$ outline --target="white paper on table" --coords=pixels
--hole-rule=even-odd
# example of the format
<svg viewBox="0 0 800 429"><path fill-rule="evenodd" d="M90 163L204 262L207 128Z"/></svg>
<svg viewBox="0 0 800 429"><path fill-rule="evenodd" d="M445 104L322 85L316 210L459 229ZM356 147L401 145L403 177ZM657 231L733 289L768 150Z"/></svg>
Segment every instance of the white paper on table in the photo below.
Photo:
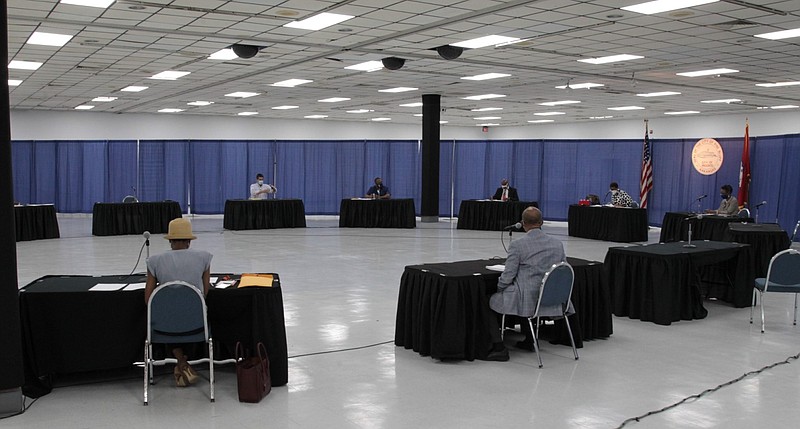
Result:
<svg viewBox="0 0 800 429"><path fill-rule="evenodd" d="M146 285L147 284L143 282L141 283L131 283L124 287L122 290L129 291L144 289Z"/></svg>
<svg viewBox="0 0 800 429"><path fill-rule="evenodd" d="M99 283L89 289L91 291L118 291L122 289L126 284L110 283Z"/></svg>
<svg viewBox="0 0 800 429"><path fill-rule="evenodd" d="M486 269L494 271L503 272L505 268L505 265L501 264L497 264L499 265L490 265L486 266Z"/></svg>
<svg viewBox="0 0 800 429"><path fill-rule="evenodd" d="M236 283L236 280L231 280L229 281L221 281L214 286L215 288L220 289L224 289L229 287Z"/></svg>
<svg viewBox="0 0 800 429"><path fill-rule="evenodd" d="M210 277L210 284L212 284L212 285L216 283L218 279L217 277Z"/></svg>

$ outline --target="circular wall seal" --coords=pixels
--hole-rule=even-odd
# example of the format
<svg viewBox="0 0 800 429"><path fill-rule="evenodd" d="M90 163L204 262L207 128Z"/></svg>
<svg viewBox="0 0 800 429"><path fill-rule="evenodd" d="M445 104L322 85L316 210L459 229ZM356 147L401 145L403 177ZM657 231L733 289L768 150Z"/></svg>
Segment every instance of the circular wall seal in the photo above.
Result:
<svg viewBox="0 0 800 429"><path fill-rule="evenodd" d="M716 140L711 138L705 138L696 142L692 151L692 162L694 167L700 174L709 175L716 173L722 165L724 157L722 148Z"/></svg>

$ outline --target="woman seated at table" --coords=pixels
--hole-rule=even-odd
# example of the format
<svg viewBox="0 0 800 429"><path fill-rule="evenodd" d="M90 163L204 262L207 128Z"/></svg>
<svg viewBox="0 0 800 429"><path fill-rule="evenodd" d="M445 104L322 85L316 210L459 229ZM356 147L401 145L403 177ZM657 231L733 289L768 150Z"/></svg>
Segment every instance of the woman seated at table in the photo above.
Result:
<svg viewBox="0 0 800 429"><path fill-rule="evenodd" d="M199 288L202 284L202 290L205 296L210 288L210 262L213 257L209 252L189 249L191 241L197 238L193 235L191 223L187 219L177 218L169 223L168 234L164 237L170 241L171 251L152 256L147 259L147 277L145 291L145 303L147 304L152 293L158 285L172 281L184 281ZM174 369L174 376L177 386L184 387L197 381L199 376L191 367L181 345L177 344L167 344L167 348L171 350L173 355L178 361Z"/></svg>

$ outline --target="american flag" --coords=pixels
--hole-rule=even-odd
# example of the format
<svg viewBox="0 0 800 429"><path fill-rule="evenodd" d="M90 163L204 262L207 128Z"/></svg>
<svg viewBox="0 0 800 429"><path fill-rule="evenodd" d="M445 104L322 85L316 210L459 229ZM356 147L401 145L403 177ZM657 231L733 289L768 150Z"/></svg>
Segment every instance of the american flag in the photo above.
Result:
<svg viewBox="0 0 800 429"><path fill-rule="evenodd" d="M653 174L652 159L647 122L645 121L646 126L643 147L640 186L640 208L646 208L649 200L649 195L653 185Z"/></svg>

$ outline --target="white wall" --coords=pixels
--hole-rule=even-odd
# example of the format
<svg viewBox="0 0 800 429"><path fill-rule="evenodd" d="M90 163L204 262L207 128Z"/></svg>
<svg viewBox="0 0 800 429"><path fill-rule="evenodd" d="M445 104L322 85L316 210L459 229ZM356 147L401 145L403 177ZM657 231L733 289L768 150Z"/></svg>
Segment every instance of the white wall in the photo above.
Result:
<svg viewBox="0 0 800 429"><path fill-rule="evenodd" d="M277 120L271 119L158 114L116 114L106 113L15 110L11 112L12 140L102 140L141 139L223 139L266 140L369 140L388 139L421 140L421 127L417 125L363 122L347 122L328 120ZM659 118L649 120L653 139L676 138L718 138L743 136L746 116L750 122L750 137L800 133L800 110L739 115ZM640 120L604 120L570 124L545 124L517 127L492 127L485 133L478 127L458 127L442 126L441 140L562 139L635 139L643 137L644 123Z"/></svg>

